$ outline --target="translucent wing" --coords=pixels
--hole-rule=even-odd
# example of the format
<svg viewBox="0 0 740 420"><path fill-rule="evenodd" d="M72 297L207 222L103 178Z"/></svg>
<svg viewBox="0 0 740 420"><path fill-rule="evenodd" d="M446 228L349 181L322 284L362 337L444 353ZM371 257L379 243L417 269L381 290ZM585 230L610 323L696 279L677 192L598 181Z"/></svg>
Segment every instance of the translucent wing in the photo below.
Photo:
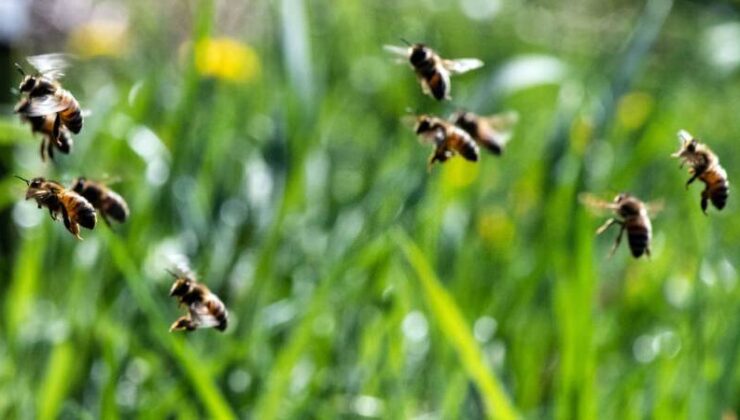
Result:
<svg viewBox="0 0 740 420"><path fill-rule="evenodd" d="M688 131L681 129L683 130L678 131L677 135L679 140L682 144L690 142L693 138L693 137Z"/></svg>
<svg viewBox="0 0 740 420"><path fill-rule="evenodd" d="M196 322L199 328L214 327L220 324L219 320L214 315L211 306L214 305L218 305L219 302L216 302L210 299L207 299L203 302L190 305L189 310L191 318Z"/></svg>
<svg viewBox="0 0 740 420"><path fill-rule="evenodd" d="M415 115L406 115L402 117L401 116L401 120L402 124L408 127L413 128L416 126L418 119Z"/></svg>
<svg viewBox="0 0 740 420"><path fill-rule="evenodd" d="M656 200L655 200L645 204L645 206L649 214L649 215L654 216L664 210L665 204L663 199L658 199Z"/></svg>
<svg viewBox="0 0 740 420"><path fill-rule="evenodd" d="M519 121L519 116L518 112L514 111L510 111L508 112L502 113L484 117L490 126L495 130L500 133L508 133L512 131L514 127Z"/></svg>
<svg viewBox="0 0 740 420"><path fill-rule="evenodd" d="M383 48L386 51L392 54L399 56L399 57L408 58L410 54L410 49L411 48L407 47L388 45L384 45Z"/></svg>
<svg viewBox="0 0 740 420"><path fill-rule="evenodd" d="M53 54L48 54L32 56L27 57L26 60L41 74L55 80L64 76L64 70L69 67L71 56L66 54L58 53L51 53Z"/></svg>
<svg viewBox="0 0 740 420"><path fill-rule="evenodd" d="M44 116L56 113L65 109L68 105L61 102L57 96L50 95L40 97L31 99L30 103L27 108L23 112L23 114L30 117Z"/></svg>
<svg viewBox="0 0 740 420"><path fill-rule="evenodd" d="M580 193L578 197L579 198L579 202L588 208L595 211L615 210L619 207L616 203L600 199L594 195L589 193Z"/></svg>
<svg viewBox="0 0 740 420"><path fill-rule="evenodd" d="M445 60L442 61L444 67L452 74L461 74L481 67L485 64L481 60L474 58L463 58L465 59Z"/></svg>

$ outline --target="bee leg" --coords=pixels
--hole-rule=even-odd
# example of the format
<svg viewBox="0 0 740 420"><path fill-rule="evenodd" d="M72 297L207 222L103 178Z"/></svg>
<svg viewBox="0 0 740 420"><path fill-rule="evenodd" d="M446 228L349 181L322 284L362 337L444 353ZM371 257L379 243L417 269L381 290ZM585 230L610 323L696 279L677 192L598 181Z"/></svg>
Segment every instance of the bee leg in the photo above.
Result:
<svg viewBox="0 0 740 420"><path fill-rule="evenodd" d="M611 258L612 257L618 248L621 242L622 237L625 230L625 225L624 223L620 223L620 229L619 233L611 250L610 249L609 258Z"/></svg>
<svg viewBox="0 0 740 420"><path fill-rule="evenodd" d="M45 154L47 137L45 135L40 145L40 153L42 162L45 162L46 160L46 156Z"/></svg>
<svg viewBox="0 0 740 420"><path fill-rule="evenodd" d="M57 113L55 119L53 127L52 134L54 142L58 142L57 141L59 137L59 134L61 122L61 118L59 113Z"/></svg>
<svg viewBox="0 0 740 420"><path fill-rule="evenodd" d="M47 153L52 161L54 158L54 144L50 138L47 142Z"/></svg>
<svg viewBox="0 0 740 420"><path fill-rule="evenodd" d="M617 223L622 223L613 218L610 218L601 226L597 229L596 234L599 235L601 234L614 224Z"/></svg>
<svg viewBox="0 0 740 420"><path fill-rule="evenodd" d="M108 227L111 227L111 224L109 220L104 212L99 212L99 213L104 221Z"/></svg>
<svg viewBox="0 0 740 420"><path fill-rule="evenodd" d="M708 189L706 189L702 191L701 200L701 207L704 214L707 215L706 209L707 210L708 205L709 193Z"/></svg>
<svg viewBox="0 0 740 420"><path fill-rule="evenodd" d="M688 189L689 185L695 181L698 176L699 175L695 173L686 183L686 189Z"/></svg>
<svg viewBox="0 0 740 420"><path fill-rule="evenodd" d="M68 231L74 235L78 240L82 240L82 238L79 234L79 225L71 221L65 208L62 205L62 213L64 224Z"/></svg>
<svg viewBox="0 0 740 420"><path fill-rule="evenodd" d="M50 216L53 221L55 221L57 220L56 215L56 213L52 211L51 207L49 210ZM40 205L39 208L41 208Z"/></svg>

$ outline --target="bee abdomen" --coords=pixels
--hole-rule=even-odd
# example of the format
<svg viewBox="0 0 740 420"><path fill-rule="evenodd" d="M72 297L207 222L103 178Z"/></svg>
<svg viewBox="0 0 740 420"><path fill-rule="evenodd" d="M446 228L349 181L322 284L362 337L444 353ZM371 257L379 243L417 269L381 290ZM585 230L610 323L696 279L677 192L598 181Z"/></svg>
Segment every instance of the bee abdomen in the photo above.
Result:
<svg viewBox="0 0 740 420"><path fill-rule="evenodd" d="M487 150L495 155L501 155L503 152L503 147L495 136L487 136L485 137L481 137L481 143Z"/></svg>
<svg viewBox="0 0 740 420"><path fill-rule="evenodd" d="M228 318L226 310L223 310L225 311L219 313L216 317L219 323L218 324L215 328L220 331L223 331L227 328L228 324Z"/></svg>
<svg viewBox="0 0 740 420"><path fill-rule="evenodd" d="M76 217L76 221L82 226L88 229L94 229L96 222L96 217L95 210L85 199L80 199L73 205L75 206L74 210Z"/></svg>
<svg viewBox="0 0 740 420"><path fill-rule="evenodd" d="M650 237L650 232L646 226L636 223L628 223L626 228L627 230L628 240L631 252L634 257L640 257L645 252L649 245Z"/></svg>
<svg viewBox="0 0 740 420"><path fill-rule="evenodd" d="M122 223L127 219L129 212L128 208L124 204L120 202L115 200L110 199L106 201L104 208L105 213L110 216L115 220Z"/></svg>
<svg viewBox="0 0 740 420"><path fill-rule="evenodd" d="M716 208L721 210L725 207L727 200L729 196L729 184L727 180L723 178L719 178L709 189L711 202Z"/></svg>
<svg viewBox="0 0 740 420"><path fill-rule="evenodd" d="M83 117L77 100L67 91L61 92L62 100L69 104L67 108L61 111L60 115L62 122L69 130L75 134L79 133L83 124Z"/></svg>

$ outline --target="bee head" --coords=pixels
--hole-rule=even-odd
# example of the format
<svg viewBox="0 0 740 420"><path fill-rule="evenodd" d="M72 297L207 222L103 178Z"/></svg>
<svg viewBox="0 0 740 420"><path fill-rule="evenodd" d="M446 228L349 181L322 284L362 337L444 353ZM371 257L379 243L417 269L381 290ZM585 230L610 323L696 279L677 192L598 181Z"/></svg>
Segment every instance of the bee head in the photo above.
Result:
<svg viewBox="0 0 740 420"><path fill-rule="evenodd" d="M686 146L686 150L690 153L695 153L696 149L696 147L698 143L696 139L692 139Z"/></svg>
<svg viewBox="0 0 740 420"><path fill-rule="evenodd" d="M432 55L431 50L423 44L413 44L411 53L409 59L412 65L417 66L422 64L430 59Z"/></svg>
<svg viewBox="0 0 740 420"><path fill-rule="evenodd" d="M31 198L35 198L41 191L47 190L46 181L43 177L39 177L28 180L15 176L23 180L27 183L28 187L25 197L27 200Z"/></svg>
<svg viewBox="0 0 740 420"><path fill-rule="evenodd" d="M432 124L430 119L427 115L423 115L418 117L416 127L416 134L419 134L424 133L432 129Z"/></svg>
<svg viewBox="0 0 740 420"><path fill-rule="evenodd" d="M193 284L192 280L188 278L184 277L178 276L176 280L172 286L169 295L172 296L183 296L192 290Z"/></svg>
<svg viewBox="0 0 740 420"><path fill-rule="evenodd" d="M27 93L31 91L35 86L37 82L37 81L36 77L29 75L25 75L19 86L19 89L21 93Z"/></svg>
<svg viewBox="0 0 740 420"><path fill-rule="evenodd" d="M86 178L82 177L79 177L74 180L72 184L71 189L76 192L79 193L84 190L84 183L86 182Z"/></svg>

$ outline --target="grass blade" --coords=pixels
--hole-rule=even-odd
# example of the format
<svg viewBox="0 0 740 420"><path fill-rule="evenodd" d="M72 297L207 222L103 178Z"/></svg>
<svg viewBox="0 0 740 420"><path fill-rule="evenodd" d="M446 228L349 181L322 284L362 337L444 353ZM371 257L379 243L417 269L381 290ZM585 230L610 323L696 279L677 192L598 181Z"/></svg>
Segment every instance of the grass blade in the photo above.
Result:
<svg viewBox="0 0 740 420"><path fill-rule="evenodd" d="M484 356L482 351L475 341L453 297L443 288L426 258L418 247L401 229L394 231L392 235L398 244L406 259L416 273L426 301L441 330L457 353L465 370L480 391L486 407L488 416L492 418L505 420L519 418L500 381L485 362Z"/></svg>

